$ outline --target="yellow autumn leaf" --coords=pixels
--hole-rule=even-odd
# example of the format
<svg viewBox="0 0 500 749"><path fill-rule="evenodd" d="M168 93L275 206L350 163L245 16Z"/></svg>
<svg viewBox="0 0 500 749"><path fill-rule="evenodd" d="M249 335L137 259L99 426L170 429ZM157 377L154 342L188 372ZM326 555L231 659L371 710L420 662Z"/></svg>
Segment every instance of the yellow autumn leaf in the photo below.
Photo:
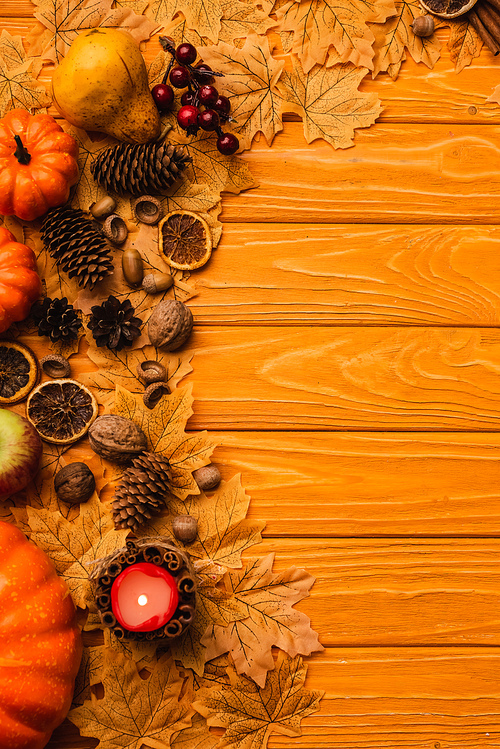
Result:
<svg viewBox="0 0 500 749"><path fill-rule="evenodd" d="M355 129L368 127L375 122L382 109L377 93L360 93L358 88L362 80L368 72L366 68L356 68L350 63L339 64L329 68L317 66L306 75L294 59L293 72L285 71L279 83L279 89L283 99L283 111L294 112L302 117L305 137L308 143L320 138L328 142L336 148L347 148L352 147Z"/></svg>
<svg viewBox="0 0 500 749"><path fill-rule="evenodd" d="M279 93L276 87L285 63L273 58L267 37L258 35L251 30L241 49L221 41L218 45L203 48L203 61L213 69L224 74L224 78L217 83L219 91L231 98L231 115L235 121L231 126L231 130L236 133L242 150L249 148L256 133L262 132L269 146L275 135L283 129L281 118L281 106Z"/></svg>
<svg viewBox="0 0 500 749"><path fill-rule="evenodd" d="M206 37L213 42L217 41L221 25L221 17L222 13L221 0L152 0L147 12L158 24L167 25L180 10L183 14L189 27L196 30L201 37Z"/></svg>
<svg viewBox="0 0 500 749"><path fill-rule="evenodd" d="M193 471L210 462L210 456L217 443L208 437L206 432L186 434L186 424L193 412L192 407L193 402L191 385L174 391L171 395L164 396L153 410L146 408L140 396L129 392L117 385L113 413L130 419L144 431L148 440L149 449L168 458L173 476L171 492L181 500L192 494L199 494L199 488L192 475Z"/></svg>
<svg viewBox="0 0 500 749"><path fill-rule="evenodd" d="M450 57L455 66L455 72L458 73L472 63L473 59L479 57L483 44L482 40L470 22L467 15L448 21L450 28L450 33L447 46L450 53Z"/></svg>

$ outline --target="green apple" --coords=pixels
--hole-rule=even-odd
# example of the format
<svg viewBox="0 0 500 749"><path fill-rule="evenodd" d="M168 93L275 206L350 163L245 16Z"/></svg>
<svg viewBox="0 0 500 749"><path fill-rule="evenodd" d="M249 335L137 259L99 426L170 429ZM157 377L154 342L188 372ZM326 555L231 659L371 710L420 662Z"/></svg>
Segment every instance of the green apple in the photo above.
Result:
<svg viewBox="0 0 500 749"><path fill-rule="evenodd" d="M39 435L35 428L24 418L6 409L0 409L0 499L4 499L10 495L25 488L37 473L42 452L42 443Z"/></svg>

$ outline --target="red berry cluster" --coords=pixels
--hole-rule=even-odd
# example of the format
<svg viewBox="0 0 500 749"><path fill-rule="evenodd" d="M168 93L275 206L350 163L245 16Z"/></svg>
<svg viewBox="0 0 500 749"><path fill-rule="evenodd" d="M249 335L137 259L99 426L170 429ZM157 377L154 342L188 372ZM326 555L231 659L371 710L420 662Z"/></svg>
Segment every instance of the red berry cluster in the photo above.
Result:
<svg viewBox="0 0 500 749"><path fill-rule="evenodd" d="M181 107L177 114L177 120L181 128L187 131L188 135L196 135L200 127L204 131L217 133L217 149L224 155L232 155L239 149L239 142L235 134L222 132L221 123L228 122L231 105L228 98L220 94L213 85L214 77L223 75L212 70L202 62L194 65L198 55L196 48L190 43L183 43L176 47L171 37L160 36L160 42L164 50L170 53L172 57L161 83L153 87L152 96L159 110L163 112L171 110L174 100L174 88L179 89L188 88L181 96Z"/></svg>

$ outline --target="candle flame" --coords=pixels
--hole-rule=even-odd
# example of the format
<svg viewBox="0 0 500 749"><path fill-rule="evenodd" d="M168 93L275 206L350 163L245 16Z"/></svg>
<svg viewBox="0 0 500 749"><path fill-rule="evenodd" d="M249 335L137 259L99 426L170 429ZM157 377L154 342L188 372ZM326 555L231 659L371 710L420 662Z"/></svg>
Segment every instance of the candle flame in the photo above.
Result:
<svg viewBox="0 0 500 749"><path fill-rule="evenodd" d="M148 603L148 599L146 595L140 595L138 599L138 603L140 606L144 606Z"/></svg>

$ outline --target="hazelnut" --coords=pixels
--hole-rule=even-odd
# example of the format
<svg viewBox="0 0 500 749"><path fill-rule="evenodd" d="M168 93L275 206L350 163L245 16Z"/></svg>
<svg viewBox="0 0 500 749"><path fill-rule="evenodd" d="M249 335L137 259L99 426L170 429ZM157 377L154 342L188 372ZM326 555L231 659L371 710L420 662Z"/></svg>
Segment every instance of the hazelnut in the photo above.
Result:
<svg viewBox="0 0 500 749"><path fill-rule="evenodd" d="M425 15L421 16L417 16L414 20L412 24L412 29L415 35L419 37L430 37L434 33L435 25L434 18L430 15Z"/></svg>
<svg viewBox="0 0 500 749"><path fill-rule="evenodd" d="M168 351L173 351L181 347L187 340L191 334L193 327L193 316L191 310L183 302L175 300L164 300L157 305L150 318L148 324L148 331L150 340L153 345L157 347L163 347Z"/></svg>
<svg viewBox="0 0 500 749"><path fill-rule="evenodd" d="M193 477L195 480L201 491L212 491L221 483L221 475L218 468L215 464L211 463L209 465L201 467L193 472Z"/></svg>
<svg viewBox="0 0 500 749"><path fill-rule="evenodd" d="M94 422L88 432L90 447L98 454L112 462L123 464L127 463L147 448L147 438L143 431L132 421L124 417L109 414L98 417Z"/></svg>
<svg viewBox="0 0 500 749"><path fill-rule="evenodd" d="M197 535L198 523L197 519L189 515L179 515L174 518L172 525L172 528L175 538L186 544L191 543L194 541Z"/></svg>
<svg viewBox="0 0 500 749"><path fill-rule="evenodd" d="M59 499L69 504L79 504L88 500L92 495L95 490L95 479L93 474L86 464L79 462L75 462L67 465L58 471L54 479L54 488Z"/></svg>

